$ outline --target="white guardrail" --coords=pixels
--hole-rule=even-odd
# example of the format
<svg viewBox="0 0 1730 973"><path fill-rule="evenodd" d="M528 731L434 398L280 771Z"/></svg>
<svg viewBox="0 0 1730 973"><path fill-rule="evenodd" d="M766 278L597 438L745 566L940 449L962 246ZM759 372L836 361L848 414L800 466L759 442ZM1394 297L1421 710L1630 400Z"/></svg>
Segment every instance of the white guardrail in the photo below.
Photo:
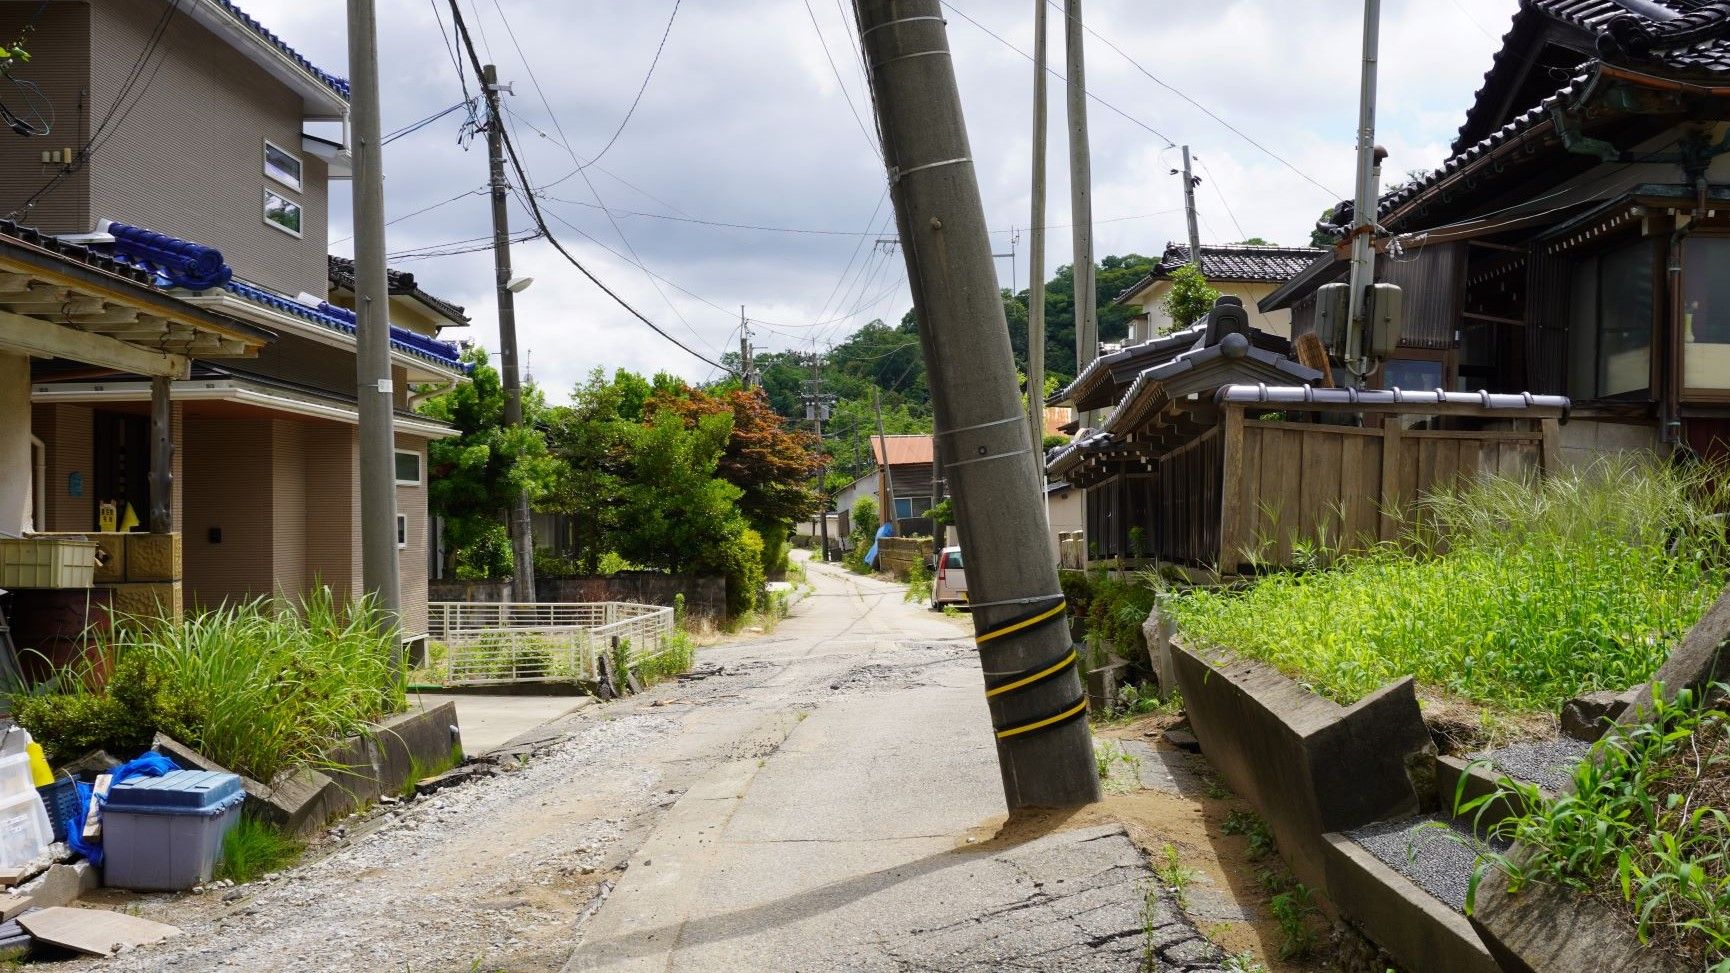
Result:
<svg viewBox="0 0 1730 973"><path fill-rule="evenodd" d="M429 638L444 647L441 659L435 649L428 663L446 685L478 685L551 680L591 680L597 677L597 654L628 644L630 664L635 666L666 651L675 628L674 608L626 603L497 603L429 602Z"/></svg>

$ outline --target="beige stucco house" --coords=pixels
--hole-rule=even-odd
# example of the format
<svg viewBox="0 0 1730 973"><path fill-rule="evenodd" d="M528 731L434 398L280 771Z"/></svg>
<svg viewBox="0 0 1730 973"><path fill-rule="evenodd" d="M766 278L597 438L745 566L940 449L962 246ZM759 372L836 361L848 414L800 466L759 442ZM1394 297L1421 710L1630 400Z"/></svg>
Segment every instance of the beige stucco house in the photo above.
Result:
<svg viewBox="0 0 1730 973"><path fill-rule="evenodd" d="M1318 249L1241 245L1202 245L1201 270L1211 285L1223 295L1239 297L1250 314L1252 327L1287 338L1291 337L1291 312L1285 309L1262 312L1256 304L1315 261L1324 252ZM1175 330L1178 326L1163 307L1171 289L1171 274L1191 262L1188 245L1168 244L1159 264L1152 273L1122 293L1114 303L1142 310L1130 323L1130 333L1126 345L1135 345Z"/></svg>

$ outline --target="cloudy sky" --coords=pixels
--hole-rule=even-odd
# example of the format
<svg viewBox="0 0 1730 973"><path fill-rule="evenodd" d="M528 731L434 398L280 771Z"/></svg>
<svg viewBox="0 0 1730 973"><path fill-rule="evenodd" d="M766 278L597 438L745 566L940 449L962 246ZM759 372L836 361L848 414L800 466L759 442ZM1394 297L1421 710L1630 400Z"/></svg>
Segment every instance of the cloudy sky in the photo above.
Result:
<svg viewBox="0 0 1730 973"><path fill-rule="evenodd" d="M889 231L883 172L863 129L872 123L844 0L681 0L653 78L615 141L675 9L674 0L461 0L486 57L515 88L510 121L558 236L595 272L653 320L710 358L738 345L739 307L745 305L759 349L823 347L876 316L897 321L909 305L901 261L875 246ZM1185 236L1176 144L1191 144L1204 182L1198 196L1204 243L1255 237L1301 245L1320 211L1350 193L1362 12L1353 0L1087 0L1088 82L1098 99L1090 108L1098 253L1154 252ZM1032 0L954 0L949 25L975 159L994 236L1001 278L1027 286L1032 63L1032 22ZM1439 164L1518 0L1385 0L1379 141L1391 151L1390 173ZM404 251L458 251L490 232L488 202L475 192L485 184L485 143L458 146L459 117L453 114L389 146L387 209L393 265L415 271L427 288L471 309L473 340L497 348L490 254L481 252L403 260ZM657 336L605 298L541 240L516 247L516 270L537 280L518 300L519 329L536 379L557 399L594 367L669 370L701 381L715 371ZM435 10L449 28L448 0L379 0L386 132L462 101L462 92ZM244 0L250 11L326 70L347 74L343 4L335 0ZM1049 225L1068 225L1067 134L1061 85L1053 81ZM346 186L332 204L332 241L350 235ZM1068 229L1054 229L1047 272L1070 260ZM1062 15L1052 10L1053 68L1062 72ZM717 224L819 232L773 232Z"/></svg>

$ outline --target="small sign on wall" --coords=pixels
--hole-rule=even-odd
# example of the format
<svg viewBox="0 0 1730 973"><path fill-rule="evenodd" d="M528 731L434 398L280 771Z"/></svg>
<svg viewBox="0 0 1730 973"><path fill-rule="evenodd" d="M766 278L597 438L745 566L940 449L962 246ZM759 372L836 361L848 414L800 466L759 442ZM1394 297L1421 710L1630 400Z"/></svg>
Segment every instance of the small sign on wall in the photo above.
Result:
<svg viewBox="0 0 1730 973"><path fill-rule="evenodd" d="M83 496L84 490L84 478L82 473L78 472L71 472L68 476L68 495L75 498Z"/></svg>

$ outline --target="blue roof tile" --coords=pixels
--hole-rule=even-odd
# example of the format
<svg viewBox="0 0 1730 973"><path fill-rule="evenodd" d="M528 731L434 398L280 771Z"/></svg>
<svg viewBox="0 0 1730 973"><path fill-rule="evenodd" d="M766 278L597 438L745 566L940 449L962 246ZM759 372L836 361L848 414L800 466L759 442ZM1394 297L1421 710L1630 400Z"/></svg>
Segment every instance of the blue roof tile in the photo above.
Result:
<svg viewBox="0 0 1730 973"><path fill-rule="evenodd" d="M356 319L353 311L326 303L314 306L281 296L242 281L232 280L225 285L226 290L242 298L321 325L335 331L352 336L356 334ZM390 330L391 344L394 350L449 368L466 371L458 346L393 326Z"/></svg>

